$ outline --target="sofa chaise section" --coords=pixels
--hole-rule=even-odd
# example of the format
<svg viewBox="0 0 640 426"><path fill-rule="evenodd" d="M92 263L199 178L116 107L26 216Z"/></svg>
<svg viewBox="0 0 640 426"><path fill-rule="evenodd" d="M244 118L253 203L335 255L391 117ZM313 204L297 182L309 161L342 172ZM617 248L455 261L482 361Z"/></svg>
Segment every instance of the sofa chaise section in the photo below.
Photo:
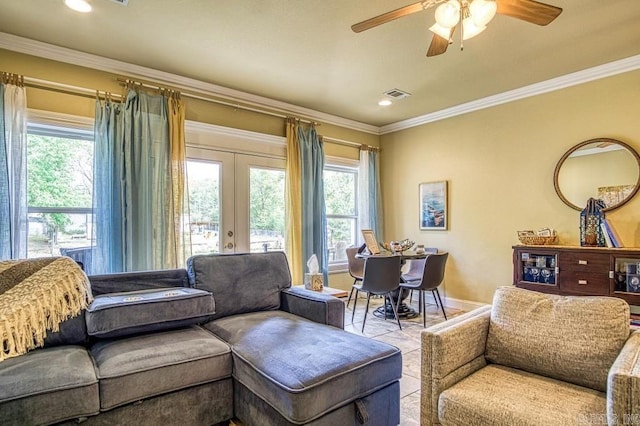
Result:
<svg viewBox="0 0 640 426"><path fill-rule="evenodd" d="M293 289L287 262L283 253L273 253L193 256L188 262L189 280L194 287L212 292L216 301L216 314L204 327L230 344L233 356L234 400L234 415L247 425L332 425L341 424L394 425L399 424L399 380L401 376L402 360L400 350L390 345L343 331L344 303L335 298L299 288Z"/></svg>

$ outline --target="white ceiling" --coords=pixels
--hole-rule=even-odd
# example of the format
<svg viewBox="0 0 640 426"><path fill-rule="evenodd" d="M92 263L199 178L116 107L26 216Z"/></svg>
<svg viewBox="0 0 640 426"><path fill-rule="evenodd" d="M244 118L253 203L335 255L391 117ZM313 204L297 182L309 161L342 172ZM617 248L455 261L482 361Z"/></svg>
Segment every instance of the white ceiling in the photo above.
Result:
<svg viewBox="0 0 640 426"><path fill-rule="evenodd" d="M109 0L90 0L95 10L90 14L80 14L65 7L62 0L0 0L0 31L18 36L184 76L376 126L381 126L432 113L464 103L607 63L640 54L640 0L549 0L565 11L546 28L498 15L478 37L464 42L464 51L460 51L457 39L444 55L430 58L425 56L431 37L427 29L433 22L433 9L423 11L357 34L349 29L352 24L411 3L411 0L130 0L126 7ZM377 105L383 92L394 88L408 92L413 95L384 108Z"/></svg>

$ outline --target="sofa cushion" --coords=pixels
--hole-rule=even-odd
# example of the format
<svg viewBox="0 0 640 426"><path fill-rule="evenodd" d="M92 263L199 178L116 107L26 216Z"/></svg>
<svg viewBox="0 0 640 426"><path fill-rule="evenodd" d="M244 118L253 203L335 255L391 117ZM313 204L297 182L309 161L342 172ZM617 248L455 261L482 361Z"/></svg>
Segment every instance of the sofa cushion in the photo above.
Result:
<svg viewBox="0 0 640 426"><path fill-rule="evenodd" d="M291 277L286 257L283 252L270 252L264 253L218 254L193 256L187 260L187 269L192 287L212 292L216 300L216 312L213 319L241 313L278 309L280 305L280 290L291 287Z"/></svg>
<svg viewBox="0 0 640 426"><path fill-rule="evenodd" d="M189 288L166 288L155 290L145 290L130 292L106 294L96 297L87 310L86 317L88 335L104 338L115 337L183 327L205 321L214 313L214 304L213 297L210 292Z"/></svg>
<svg viewBox="0 0 640 426"><path fill-rule="evenodd" d="M495 294L491 314L485 356L489 362L512 367L605 392L608 372L630 333L628 304L623 299L604 297L562 296L540 293L512 287L499 287Z"/></svg>
<svg viewBox="0 0 640 426"><path fill-rule="evenodd" d="M102 294L165 288L170 287L189 287L189 283L187 273L185 269L181 268L179 269L157 270L133 272L113 273L101 275L95 275L89 276L93 296L97 296Z"/></svg>
<svg viewBox="0 0 640 426"><path fill-rule="evenodd" d="M232 345L234 361L234 378L270 405L288 421L298 424L306 423L399 380L402 373L402 360L400 350L391 345L308 320L282 311L265 311L238 315L215 320L204 326Z"/></svg>
<svg viewBox="0 0 640 426"><path fill-rule="evenodd" d="M464 425L509 426L516 425L527 426L550 425L557 426L583 424L607 424L606 415L606 395L598 391L503 366L489 365L467 377L441 393L438 402L438 417L442 425Z"/></svg>
<svg viewBox="0 0 640 426"><path fill-rule="evenodd" d="M95 360L99 380L101 409L106 410L131 402L140 400L164 393L230 377L232 372L231 352L228 345L197 325L189 328L159 332L120 339L100 341L91 347L90 351Z"/></svg>
<svg viewBox="0 0 640 426"><path fill-rule="evenodd" d="M5 360L0 363L0 424L4 426L15 425L52 424L65 420L94 415L99 412L99 403L98 382L92 361L86 349L82 347L69 345L35 350L21 356Z"/></svg>

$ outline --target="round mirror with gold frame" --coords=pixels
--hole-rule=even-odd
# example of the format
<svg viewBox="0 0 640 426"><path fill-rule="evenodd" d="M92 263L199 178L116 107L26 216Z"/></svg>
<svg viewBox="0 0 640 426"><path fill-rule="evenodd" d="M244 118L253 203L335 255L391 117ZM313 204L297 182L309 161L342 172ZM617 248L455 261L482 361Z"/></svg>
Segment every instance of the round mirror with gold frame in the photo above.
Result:
<svg viewBox="0 0 640 426"><path fill-rule="evenodd" d="M590 197L603 200L607 206L604 211L612 210L625 204L637 193L640 186L640 157L636 151L627 144L616 139L604 138L596 138L579 143L564 154L557 164L554 173L554 183L555 191L563 202L573 209L582 210Z"/></svg>

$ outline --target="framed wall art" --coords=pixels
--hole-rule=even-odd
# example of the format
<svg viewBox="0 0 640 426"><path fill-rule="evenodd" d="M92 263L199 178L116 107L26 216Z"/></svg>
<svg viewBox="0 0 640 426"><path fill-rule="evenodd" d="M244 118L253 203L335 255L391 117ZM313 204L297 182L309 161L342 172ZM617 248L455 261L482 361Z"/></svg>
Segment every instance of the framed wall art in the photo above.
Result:
<svg viewBox="0 0 640 426"><path fill-rule="evenodd" d="M419 186L419 208L420 230L448 230L448 216L447 181L421 183Z"/></svg>

